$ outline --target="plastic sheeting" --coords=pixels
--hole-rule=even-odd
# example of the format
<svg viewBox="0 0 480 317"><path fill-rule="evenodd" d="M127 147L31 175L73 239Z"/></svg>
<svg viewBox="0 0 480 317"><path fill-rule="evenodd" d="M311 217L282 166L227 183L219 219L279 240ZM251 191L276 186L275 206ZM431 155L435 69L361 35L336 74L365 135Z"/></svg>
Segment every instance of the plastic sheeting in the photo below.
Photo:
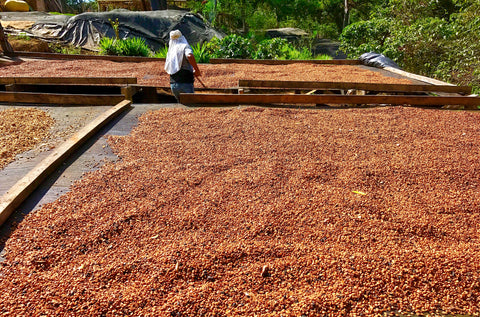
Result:
<svg viewBox="0 0 480 317"><path fill-rule="evenodd" d="M118 18L119 26L119 37L122 39L133 37L143 38L151 49L157 50L166 46L168 42L170 30L179 29L191 45L211 40L214 37L223 38L224 35L205 24L200 16L187 12L178 10L146 11L137 12L119 9L108 12L90 13L85 13L77 15L68 20L62 31L58 35L59 39L71 44L91 49L95 49L102 37L106 37L115 38L115 32L110 21L116 22Z"/></svg>
<svg viewBox="0 0 480 317"><path fill-rule="evenodd" d="M370 53L365 53L360 56L359 59L362 63L368 66L379 67L377 68L391 67L399 69L401 68L392 60L382 54L373 52L368 52Z"/></svg>
<svg viewBox="0 0 480 317"><path fill-rule="evenodd" d="M22 30L22 33L47 40L54 41L61 41L93 50L98 50L98 43L102 37L115 38L115 32L109 20L119 22L119 35L121 39L132 37L143 38L152 50L157 50L166 46L169 39L169 31L179 28L191 45L209 41L214 37L223 38L224 34L214 29L203 21L201 17L186 11L178 10L144 11L131 11L123 9L118 9L107 12L101 12L83 13L72 17L64 15L51 15L39 12L11 13L1 12L1 20L34 21L33 26L27 30ZM19 33L19 30L10 30L9 33Z"/></svg>

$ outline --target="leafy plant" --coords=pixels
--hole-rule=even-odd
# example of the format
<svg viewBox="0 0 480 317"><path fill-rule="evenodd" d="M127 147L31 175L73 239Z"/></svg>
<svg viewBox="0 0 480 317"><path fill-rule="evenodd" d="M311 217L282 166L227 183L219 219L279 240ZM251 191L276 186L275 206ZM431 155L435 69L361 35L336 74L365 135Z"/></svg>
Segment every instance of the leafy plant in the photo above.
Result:
<svg viewBox="0 0 480 317"><path fill-rule="evenodd" d="M126 56L138 56L147 57L151 55L151 52L149 48L146 44L144 39L140 38L133 37L122 40L116 41L118 48L119 55Z"/></svg>
<svg viewBox="0 0 480 317"><path fill-rule="evenodd" d="M251 42L247 39L235 34L233 34L225 37L220 41L218 50L213 52L212 57L221 58L238 58L242 59L247 58L251 58L253 50L253 46Z"/></svg>
<svg viewBox="0 0 480 317"><path fill-rule="evenodd" d="M218 53L217 53L220 49L220 47L222 40L216 37L213 37L209 42L205 43L205 48L210 57L218 58Z"/></svg>
<svg viewBox="0 0 480 317"><path fill-rule="evenodd" d="M154 57L159 58L166 58L168 51L168 47L166 46L162 48L156 52L155 51Z"/></svg>
<svg viewBox="0 0 480 317"><path fill-rule="evenodd" d="M138 38L129 38L122 40L118 40L105 37L101 39L99 44L100 48L102 54L107 55L133 56L140 56L147 57L151 55L151 52L149 48L146 44L144 39Z"/></svg>
<svg viewBox="0 0 480 317"><path fill-rule="evenodd" d="M253 59L273 59L286 58L290 45L286 39L276 38L271 39L266 39L260 42L256 47L256 49L253 55Z"/></svg>
<svg viewBox="0 0 480 317"><path fill-rule="evenodd" d="M81 47L77 47L72 45L63 45L59 43L50 43L49 46L50 50L55 53L67 54L74 55L79 55L83 52L82 51Z"/></svg>
<svg viewBox="0 0 480 317"><path fill-rule="evenodd" d="M11 37L14 38L28 41L29 40L31 39L26 33L22 32L17 35Z"/></svg>
<svg viewBox="0 0 480 317"><path fill-rule="evenodd" d="M198 63L208 63L210 59L210 56L207 49L206 45L202 43L198 43L192 47L193 53Z"/></svg>
<svg viewBox="0 0 480 317"><path fill-rule="evenodd" d="M329 55L323 54L322 54L315 56L314 59L317 60L333 60L333 57Z"/></svg>
<svg viewBox="0 0 480 317"><path fill-rule="evenodd" d="M105 37L101 39L99 43L100 49L101 54L106 55L120 55L119 52L117 44L115 39Z"/></svg>
<svg viewBox="0 0 480 317"><path fill-rule="evenodd" d="M307 48L304 47L304 48L297 49L293 47L289 47L286 56L286 58L290 60L307 60L312 59L312 55L311 51Z"/></svg>

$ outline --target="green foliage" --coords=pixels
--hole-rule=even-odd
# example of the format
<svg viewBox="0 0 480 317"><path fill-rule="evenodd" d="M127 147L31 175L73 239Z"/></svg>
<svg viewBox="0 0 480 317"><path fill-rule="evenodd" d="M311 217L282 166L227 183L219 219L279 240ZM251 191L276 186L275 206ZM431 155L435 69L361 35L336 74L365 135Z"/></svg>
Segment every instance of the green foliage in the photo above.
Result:
<svg viewBox="0 0 480 317"><path fill-rule="evenodd" d="M345 28L340 37L341 41L341 49L346 52L349 58L356 58L366 52L373 51L384 54L392 59L404 69L411 72L437 78L445 81L463 85L471 85L476 93L480 92L480 58L478 54L480 47L480 2L471 0L446 0L432 1L390 0L389 6L377 12L372 19L351 24Z"/></svg>
<svg viewBox="0 0 480 317"><path fill-rule="evenodd" d="M274 10L266 3L261 3L256 9L253 13L246 18L246 23L250 29L259 30L263 30L271 28L276 28L278 24L276 14Z"/></svg>
<svg viewBox="0 0 480 317"><path fill-rule="evenodd" d="M216 37L215 37L205 44L206 53L211 57L214 58L218 58L218 54L217 53L220 49L222 41L222 40Z"/></svg>
<svg viewBox="0 0 480 317"><path fill-rule="evenodd" d="M286 39L275 38L271 39L266 39L262 41L257 45L255 50L252 56L255 59L274 59L285 58L289 50L293 49Z"/></svg>
<svg viewBox="0 0 480 317"><path fill-rule="evenodd" d="M25 40L27 41L31 39L27 34L23 32L24 33L20 33L17 35L11 35L10 37L13 39Z"/></svg>
<svg viewBox="0 0 480 317"><path fill-rule="evenodd" d="M214 38L204 46L205 50L204 53L213 58L233 58L256 59L270 59L307 60L313 58L310 47L300 46L296 47L284 39L277 38L269 39L264 39L257 43L255 41L255 37L249 40L245 38L239 39L241 37L237 35L227 37L221 40L217 38ZM228 47L233 43L242 43L244 48L241 52L249 52L249 55L242 54L243 57L231 57L234 56L238 56L241 54L233 54L224 47ZM327 59L332 57L321 56L319 59ZM229 54L224 54L225 51Z"/></svg>
<svg viewBox="0 0 480 317"><path fill-rule="evenodd" d="M340 37L341 45L340 49L347 54L348 58L358 58L362 53L373 51L378 52L383 51L383 46L388 37L391 35L390 28L391 30L391 21L383 18L376 18L366 21L362 21L351 24L344 29Z"/></svg>
<svg viewBox="0 0 480 317"><path fill-rule="evenodd" d="M76 14L71 13L67 13L53 12L49 12L50 15L64 15L73 16Z"/></svg>
<svg viewBox="0 0 480 317"><path fill-rule="evenodd" d="M214 51L211 50L211 46L209 51L212 52L212 57L217 58L237 58L241 59L250 58L252 55L253 47L249 40L238 35L233 34L225 37L218 43L218 49Z"/></svg>
<svg viewBox="0 0 480 317"><path fill-rule="evenodd" d="M56 53L65 54L75 55L79 55L83 52L82 51L81 47L77 47L72 45L64 45L57 43L49 43L49 47L52 52Z"/></svg>
<svg viewBox="0 0 480 317"><path fill-rule="evenodd" d="M333 60L333 57L329 55L323 54L322 54L315 56L315 58L313 59L318 60Z"/></svg>
<svg viewBox="0 0 480 317"><path fill-rule="evenodd" d="M210 59L210 56L208 52L207 47L205 44L201 43L198 43L192 47L193 53L198 63L208 63Z"/></svg>
<svg viewBox="0 0 480 317"><path fill-rule="evenodd" d="M388 8L385 13L394 18L408 25L415 20L425 18L435 18L448 19L448 17L458 9L453 0L390 0Z"/></svg>
<svg viewBox="0 0 480 317"><path fill-rule="evenodd" d="M224 30L228 33L237 33L245 35L250 31L263 30L270 28L285 27L293 27L300 28L336 39L340 33L346 20L344 4L345 0L291 0L287 1L283 0L213 0L201 1L189 0L188 5L195 12L201 13L204 17L216 27ZM349 0L350 8L349 15L355 20L369 15L371 11L384 2L380 0L363 1L359 0Z"/></svg>
<svg viewBox="0 0 480 317"><path fill-rule="evenodd" d="M149 48L146 44L144 39L138 38L132 37L134 38L129 38L122 40L116 41L118 48L119 55L126 56L138 56L147 57L151 55L151 52Z"/></svg>
<svg viewBox="0 0 480 317"><path fill-rule="evenodd" d="M156 52L155 51L154 57L159 58L166 58L168 51L168 47L166 46L164 47Z"/></svg>
<svg viewBox="0 0 480 317"><path fill-rule="evenodd" d="M146 44L144 39L138 38L128 38L124 40L118 40L105 37L101 39L99 44L100 48L102 54L107 55L133 56L140 56L147 57L151 55L151 52L149 48Z"/></svg>
<svg viewBox="0 0 480 317"><path fill-rule="evenodd" d="M76 14L88 11L97 11L98 9L98 5L97 1L93 0L60 0L64 9L65 10L69 13Z"/></svg>
<svg viewBox="0 0 480 317"><path fill-rule="evenodd" d="M308 60L313 58L312 55L311 51L307 48L304 48L296 49L292 47L292 48L288 50L288 54L286 54L286 59L291 60Z"/></svg>
<svg viewBox="0 0 480 317"><path fill-rule="evenodd" d="M120 55L119 53L118 46L115 39L107 38L109 37L105 37L100 40L99 44L100 48L100 51L102 55Z"/></svg>

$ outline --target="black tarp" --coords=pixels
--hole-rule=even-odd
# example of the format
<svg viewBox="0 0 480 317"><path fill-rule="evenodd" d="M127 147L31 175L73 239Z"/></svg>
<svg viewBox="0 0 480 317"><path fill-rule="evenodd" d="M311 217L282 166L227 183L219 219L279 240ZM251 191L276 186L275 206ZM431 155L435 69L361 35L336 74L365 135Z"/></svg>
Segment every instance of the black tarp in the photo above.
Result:
<svg viewBox="0 0 480 317"><path fill-rule="evenodd" d="M209 41L214 37L223 38L224 34L214 29L198 15L182 10L138 11L131 11L123 9L118 9L107 12L89 12L70 17L65 15L53 15L29 12L12 14L1 12L1 20L35 21L34 25L28 30L23 30L27 35L52 41L56 40L77 46L81 46L88 49L97 50L99 41L103 37L115 38L115 32L109 20L119 22L119 35L121 39L132 37L143 38L151 49L155 51L165 46L168 42L170 30L179 29L185 36L191 45ZM10 32L18 33L18 30Z"/></svg>
<svg viewBox="0 0 480 317"><path fill-rule="evenodd" d="M392 60L382 54L373 52L363 53L359 58L359 60L365 65L379 68L390 67L391 67L399 69L401 68Z"/></svg>
<svg viewBox="0 0 480 317"><path fill-rule="evenodd" d="M119 35L121 39L132 37L143 38L152 50L157 50L164 47L168 43L170 30L179 29L192 46L199 42L205 42L210 40L214 37L222 38L223 34L215 30L206 24L200 16L185 11L177 10L147 11L131 11L120 9L108 12L90 13L85 13L77 15L68 20L62 31L59 34L59 39L71 44L88 48L92 48L96 47L101 38L105 37L115 38L115 33L110 21L119 21Z"/></svg>

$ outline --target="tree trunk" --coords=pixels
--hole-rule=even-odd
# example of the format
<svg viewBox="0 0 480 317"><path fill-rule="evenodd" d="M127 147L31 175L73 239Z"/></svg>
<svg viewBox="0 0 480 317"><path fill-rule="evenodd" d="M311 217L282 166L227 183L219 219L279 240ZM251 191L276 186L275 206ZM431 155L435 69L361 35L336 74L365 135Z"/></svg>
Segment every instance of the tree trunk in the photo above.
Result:
<svg viewBox="0 0 480 317"><path fill-rule="evenodd" d="M349 9L348 0L345 0L344 3L344 17L342 31L349 23Z"/></svg>

